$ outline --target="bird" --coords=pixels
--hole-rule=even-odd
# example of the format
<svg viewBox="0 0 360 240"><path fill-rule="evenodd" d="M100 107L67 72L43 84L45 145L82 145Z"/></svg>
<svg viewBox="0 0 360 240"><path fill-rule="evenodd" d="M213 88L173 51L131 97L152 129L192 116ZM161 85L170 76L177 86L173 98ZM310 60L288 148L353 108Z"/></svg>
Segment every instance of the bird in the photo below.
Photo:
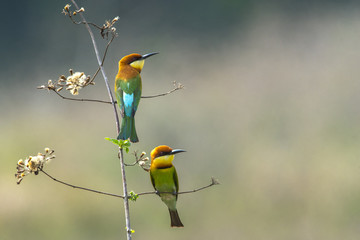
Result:
<svg viewBox="0 0 360 240"><path fill-rule="evenodd" d="M119 69L115 79L115 93L118 105L120 109L120 113L122 118L119 134L117 138L118 139L126 140L130 138L130 142L138 142L139 140L136 132L135 123L134 117L138 107L140 101L142 89L142 82L140 74L142 69L144 65L145 59L159 53L154 52L142 55L135 53L133 53L123 57L119 62Z"/></svg>
<svg viewBox="0 0 360 240"><path fill-rule="evenodd" d="M184 227L179 217L178 212L176 206L178 195L179 185L177 173L175 168L172 163L175 154L185 152L185 150L179 149L172 149L171 147L164 145L160 145L152 150L150 156L151 156L150 175L151 181L154 188L157 193L160 197L163 202L167 205L170 215L171 223L171 227Z"/></svg>

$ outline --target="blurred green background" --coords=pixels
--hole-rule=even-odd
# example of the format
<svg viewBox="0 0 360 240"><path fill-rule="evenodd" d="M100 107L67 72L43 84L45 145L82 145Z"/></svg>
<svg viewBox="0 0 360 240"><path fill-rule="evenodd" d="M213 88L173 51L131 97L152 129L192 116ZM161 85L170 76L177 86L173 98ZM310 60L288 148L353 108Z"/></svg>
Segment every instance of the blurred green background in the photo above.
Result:
<svg viewBox="0 0 360 240"><path fill-rule="evenodd" d="M137 130L141 141L130 149L149 152L153 147L163 144L188 150L175 158L181 190L188 190L208 184L214 175L222 184L195 194L180 195L177 209L186 228L170 229L167 209L157 196L144 196L130 204L132 228L136 229L132 239L294 239L358 239L360 232L360 80L360 5L355 1L248 1L244 0L172 1L108 1L78 1L84 7L87 20L100 24L119 15L121 20L115 26L119 35L112 44L105 63L105 69L112 86L117 70L117 62L122 56L134 52L145 53L157 50L160 54L147 60L142 74L144 95L161 93L172 89L172 81L181 82L187 88L165 97L142 100L136 116ZM117 199L72 189L56 183L42 174L27 176L18 187L14 178L15 169L18 159L33 155L47 147L55 149L57 157L45 169L55 177L74 184L121 194L121 180L116 148L103 137L115 137L114 117L111 106L94 103L80 103L62 100L52 93L35 88L51 79L55 80L71 68L92 75L98 67L88 34L83 26L76 26L60 13L67 1L18 1L3 2L0 45L2 57L0 76L0 157L2 165L0 169L0 239L125 239L123 202ZM148 174L139 168L127 168L129 190L140 192L152 189ZM80 90L80 97L108 100L103 78L99 75L95 86ZM104 49L106 41L97 36L100 51ZM134 158L130 153L125 161L132 162Z"/></svg>

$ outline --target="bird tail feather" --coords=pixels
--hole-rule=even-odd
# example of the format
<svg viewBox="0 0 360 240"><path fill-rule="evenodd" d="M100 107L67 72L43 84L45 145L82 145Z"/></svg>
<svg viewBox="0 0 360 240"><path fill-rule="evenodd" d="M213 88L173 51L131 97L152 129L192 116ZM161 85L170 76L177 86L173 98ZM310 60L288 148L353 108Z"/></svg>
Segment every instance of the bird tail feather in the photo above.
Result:
<svg viewBox="0 0 360 240"><path fill-rule="evenodd" d="M129 137L131 142L137 142L139 141L137 135L135 127L135 121L134 117L132 117L124 116L121 123L120 132L117 138L118 139L127 140Z"/></svg>
<svg viewBox="0 0 360 240"><path fill-rule="evenodd" d="M181 221L179 217L178 213L176 209L175 210L171 210L169 209L170 216L171 220L171 227L184 227L184 226Z"/></svg>

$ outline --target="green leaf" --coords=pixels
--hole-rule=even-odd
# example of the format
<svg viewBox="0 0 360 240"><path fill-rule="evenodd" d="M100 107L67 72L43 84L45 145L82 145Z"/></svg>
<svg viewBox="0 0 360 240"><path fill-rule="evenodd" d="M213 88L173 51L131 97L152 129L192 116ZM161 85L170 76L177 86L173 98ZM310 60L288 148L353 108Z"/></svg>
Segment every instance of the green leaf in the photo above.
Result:
<svg viewBox="0 0 360 240"><path fill-rule="evenodd" d="M129 193L129 200L134 201L136 201L139 196L135 193L132 191L130 192Z"/></svg>
<svg viewBox="0 0 360 240"><path fill-rule="evenodd" d="M125 150L127 154L129 151L129 147L131 146L131 142L128 140L123 140L119 139L121 140L106 137L105 140L107 140L120 147L120 148Z"/></svg>
<svg viewBox="0 0 360 240"><path fill-rule="evenodd" d="M120 143L118 139L115 139L106 137L105 140L107 140L115 144L116 145L120 146Z"/></svg>

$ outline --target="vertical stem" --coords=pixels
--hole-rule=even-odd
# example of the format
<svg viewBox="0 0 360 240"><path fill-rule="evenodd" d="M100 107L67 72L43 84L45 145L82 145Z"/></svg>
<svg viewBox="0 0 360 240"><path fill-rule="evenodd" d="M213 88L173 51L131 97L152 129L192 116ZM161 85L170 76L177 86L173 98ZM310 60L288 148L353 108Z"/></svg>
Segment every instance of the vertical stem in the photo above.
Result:
<svg viewBox="0 0 360 240"><path fill-rule="evenodd" d="M112 103L114 110L115 117L116 123L116 127L118 134L120 130L119 119L117 112L116 106L109 84L109 82L105 73L104 69L102 65L102 61L98 50L94 35L91 29L82 13L79 13L82 19L85 23L85 25L90 35L95 53L97 60L105 82L109 97ZM80 9L75 1L76 0L71 0L77 9L78 10Z"/></svg>
<svg viewBox="0 0 360 240"><path fill-rule="evenodd" d="M123 149L119 148L119 157L121 165L121 170L123 181L122 180L123 185L124 201L125 217L126 221L127 239L130 240L131 240L132 228L131 230L130 219L129 204L127 186L125 171L125 167L123 159Z"/></svg>
<svg viewBox="0 0 360 240"><path fill-rule="evenodd" d="M109 82L102 65L102 61L99 54L94 36L92 31L82 13L80 13L80 15L82 19L85 23L85 25L90 35L96 56L98 63L104 79L109 96L114 109L117 133L121 132L120 131L119 117L118 116L116 106L111 90L109 86ZM119 148L119 157L121 169L124 200L125 220L126 220L127 240L131 240L131 233L130 216L128 199L127 184L125 172L125 168L123 156L123 150ZM71 0L74 5L78 11L79 8L75 0Z"/></svg>

